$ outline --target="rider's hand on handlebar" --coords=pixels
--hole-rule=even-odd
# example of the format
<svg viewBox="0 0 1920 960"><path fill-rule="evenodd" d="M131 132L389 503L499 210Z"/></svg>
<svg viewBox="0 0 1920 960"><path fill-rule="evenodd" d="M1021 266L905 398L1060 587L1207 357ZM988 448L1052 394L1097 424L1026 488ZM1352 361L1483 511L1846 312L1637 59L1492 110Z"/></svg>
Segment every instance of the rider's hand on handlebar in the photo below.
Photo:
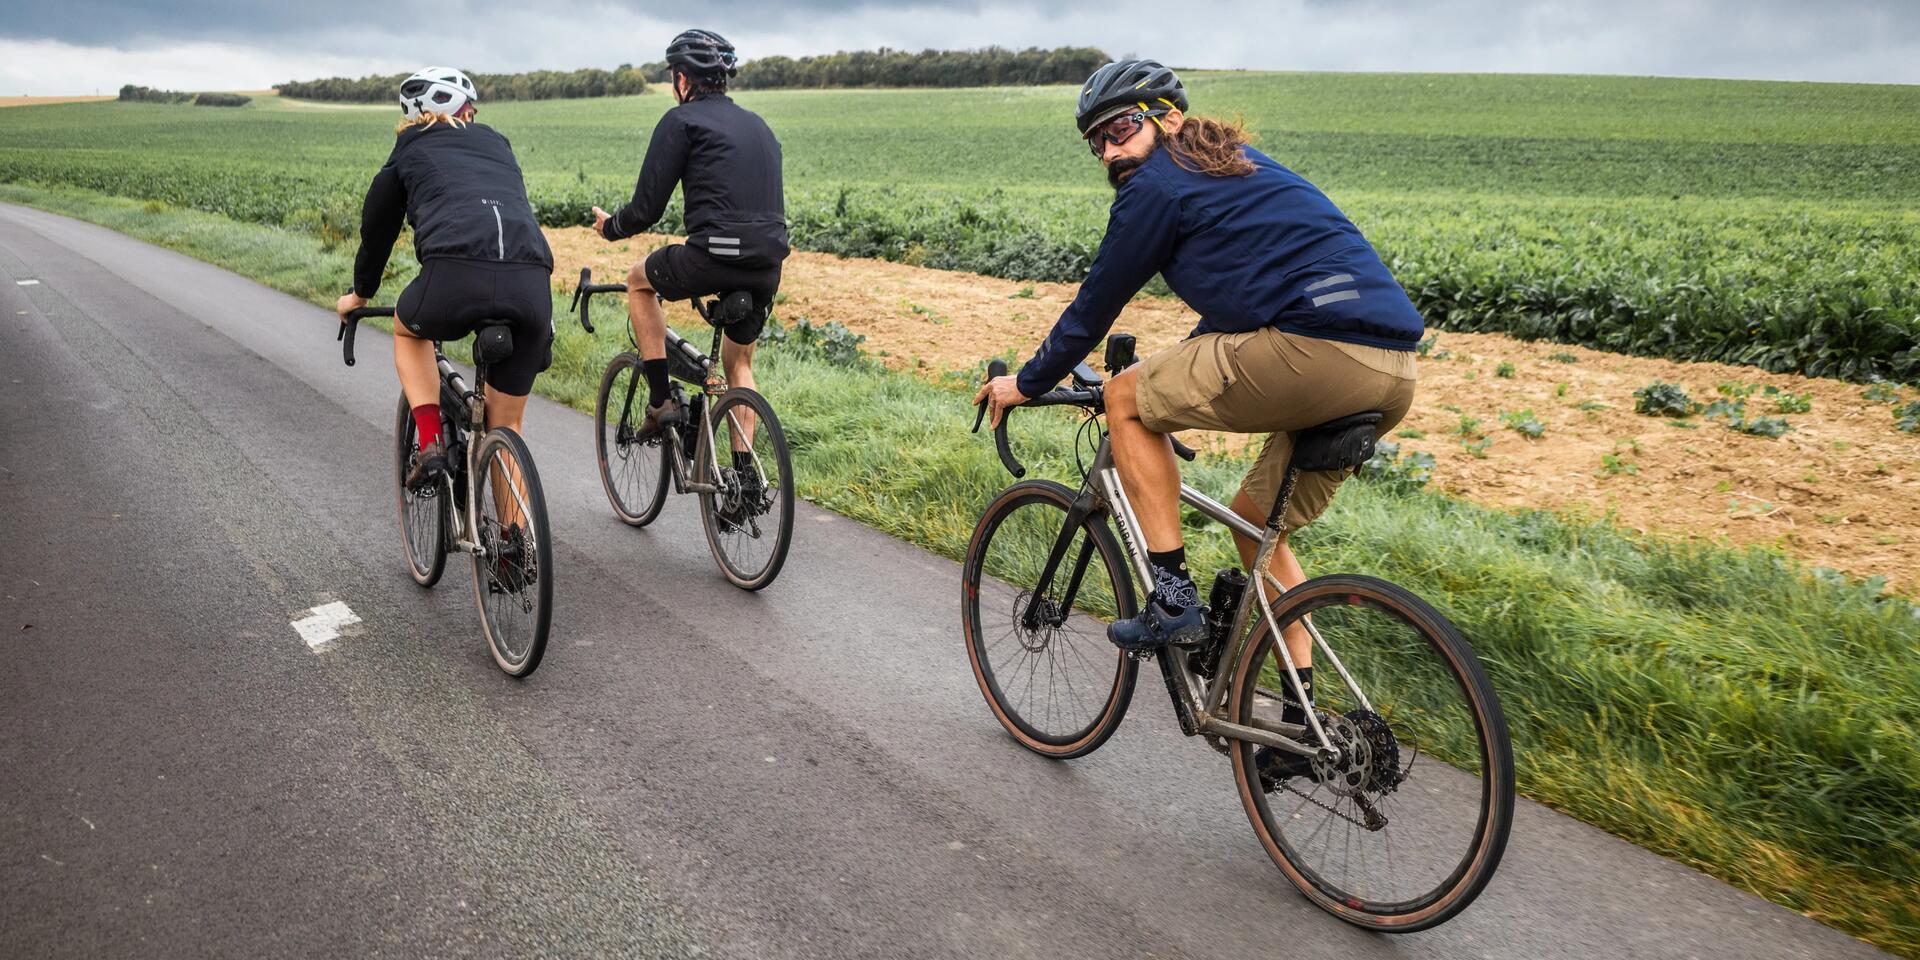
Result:
<svg viewBox="0 0 1920 960"><path fill-rule="evenodd" d="M606 237L604 229L606 222L611 219L611 215L596 205L591 208L595 218L593 228L594 232L604 238Z"/></svg>
<svg viewBox="0 0 1920 960"><path fill-rule="evenodd" d="M1010 375L1004 375L990 380L982 386L974 399L976 405L983 400L987 401L990 417L990 426L997 428L1001 421L1007 408L1024 404L1030 399L1021 393L1017 384L1017 377Z"/></svg>
<svg viewBox="0 0 1920 960"><path fill-rule="evenodd" d="M349 312L366 306L370 302L365 298L361 297L354 292L350 291L340 297L336 304L336 311L340 316L343 323L345 323Z"/></svg>

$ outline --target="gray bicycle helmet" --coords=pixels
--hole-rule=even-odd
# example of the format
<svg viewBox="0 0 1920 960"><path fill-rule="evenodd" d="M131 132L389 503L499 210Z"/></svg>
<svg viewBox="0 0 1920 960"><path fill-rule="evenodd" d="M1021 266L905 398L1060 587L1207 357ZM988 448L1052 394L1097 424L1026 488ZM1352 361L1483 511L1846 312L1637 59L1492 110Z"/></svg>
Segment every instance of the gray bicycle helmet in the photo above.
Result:
<svg viewBox="0 0 1920 960"><path fill-rule="evenodd" d="M1082 137L1100 124L1131 110L1144 110L1151 115L1163 114L1169 109L1188 110L1188 100L1182 83L1171 69L1154 60L1133 59L1108 63L1094 72L1083 86L1077 101L1076 122Z"/></svg>
<svg viewBox="0 0 1920 960"><path fill-rule="evenodd" d="M676 36L667 47L666 62L672 67L693 76L711 76L723 74L729 77L737 75L737 60L734 47L716 32L699 29L689 29Z"/></svg>

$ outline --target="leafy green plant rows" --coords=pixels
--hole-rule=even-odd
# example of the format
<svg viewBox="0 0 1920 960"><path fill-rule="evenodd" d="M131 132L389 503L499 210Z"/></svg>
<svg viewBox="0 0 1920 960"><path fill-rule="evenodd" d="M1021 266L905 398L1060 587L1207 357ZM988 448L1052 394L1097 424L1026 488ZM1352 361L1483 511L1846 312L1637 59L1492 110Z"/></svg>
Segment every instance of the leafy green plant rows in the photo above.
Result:
<svg viewBox="0 0 1920 960"><path fill-rule="evenodd" d="M1197 112L1244 118L1264 149L1324 187L1370 237L1436 329L1501 332L1634 354L1754 365L1763 369L1860 380L1920 381L1920 148L1920 88L1603 78L1269 74L1189 77ZM1111 193L1070 126L1072 87L744 92L739 99L765 115L784 141L792 237L805 249L1029 280L1078 282L1097 250ZM0 180L70 185L314 232L332 243L352 242L362 190L391 144L391 110L305 107L265 98L240 109L197 111L140 102L13 109L0 116ZM669 103L666 96L490 104L481 117L514 140L540 220L553 226L585 224L591 204L608 206L629 196L650 128ZM677 207L660 229L680 229Z"/></svg>

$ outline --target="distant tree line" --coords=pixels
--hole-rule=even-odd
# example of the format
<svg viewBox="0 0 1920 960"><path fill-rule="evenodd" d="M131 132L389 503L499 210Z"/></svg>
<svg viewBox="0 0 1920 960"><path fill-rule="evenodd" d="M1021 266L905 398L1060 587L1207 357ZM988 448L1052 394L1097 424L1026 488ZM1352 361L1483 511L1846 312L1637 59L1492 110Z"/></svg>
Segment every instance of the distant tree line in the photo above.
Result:
<svg viewBox="0 0 1920 960"><path fill-rule="evenodd" d="M925 50L915 53L887 48L798 58L771 56L745 62L731 85L736 89L855 87L964 87L1006 85L1077 84L1110 59L1102 50L1086 47L1013 50L991 47L977 50ZM668 83L668 67L663 61L635 66L624 64L613 70L536 71L512 74L471 74L483 101L556 99L627 95L646 92L648 83ZM408 73L354 78L336 77L307 81L289 81L276 86L281 95L302 99L372 103L396 99L398 87ZM132 90L161 94L165 92L128 87Z"/></svg>
<svg viewBox="0 0 1920 960"><path fill-rule="evenodd" d="M197 93L164 90L129 84L120 88L118 99L124 101L158 103L191 103L198 106L235 107L246 105L252 99L247 96L228 93L210 92Z"/></svg>
<svg viewBox="0 0 1920 960"><path fill-rule="evenodd" d="M744 63L732 85L738 89L818 88L831 87L967 87L1013 85L1078 84L1110 59L1104 52L1091 47L1031 48L1020 50L990 47L977 50L925 50L915 53L885 48L798 58L771 56Z"/></svg>
<svg viewBox="0 0 1920 960"><path fill-rule="evenodd" d="M624 64L613 70L588 68L571 71L535 71L511 74L470 73L483 102L581 98L645 93L647 84L640 70ZM397 100L399 86L410 73L361 77L357 79L335 77L309 81L290 81L276 86L282 96L316 100L372 103Z"/></svg>

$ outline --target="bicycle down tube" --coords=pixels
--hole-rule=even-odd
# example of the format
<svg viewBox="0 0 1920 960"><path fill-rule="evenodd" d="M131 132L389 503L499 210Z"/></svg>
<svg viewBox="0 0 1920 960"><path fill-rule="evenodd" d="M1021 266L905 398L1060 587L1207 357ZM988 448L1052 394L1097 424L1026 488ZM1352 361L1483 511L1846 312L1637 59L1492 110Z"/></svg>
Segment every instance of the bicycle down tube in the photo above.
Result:
<svg viewBox="0 0 1920 960"><path fill-rule="evenodd" d="M1254 718L1250 727L1221 719L1229 693L1228 672L1221 669L1211 681L1200 682L1184 658L1171 652L1158 658L1170 684L1174 684L1197 733L1248 741L1309 757L1318 756L1323 748L1310 747L1289 736L1302 728ZM1113 462L1110 442L1104 438L1088 472L1090 510L1103 503L1115 519L1126 552L1143 586L1154 582L1142 548L1144 537ZM1180 488L1180 499L1209 518L1260 543L1254 567L1263 571L1279 540L1275 532L1255 526L1218 501L1183 483ZM1244 648L1254 608L1260 609L1270 629L1278 629L1263 588L1250 597L1244 594L1235 612L1229 643L1219 653L1219 664L1235 663ZM1283 641L1278 643L1293 696L1305 701L1292 658ZM1323 650L1350 687L1358 691L1328 644L1306 623L1317 645ZM1330 743L1317 717L1308 712L1308 723L1321 743ZM1088 558L1081 556L1070 585L1077 585ZM1274 588L1276 598L1285 591L1269 574L1260 578ZM1045 583L1058 563L1052 556L1040 582ZM1066 534L1054 548L1055 555L1064 553ZM1068 533L1078 526L1069 519Z"/></svg>

